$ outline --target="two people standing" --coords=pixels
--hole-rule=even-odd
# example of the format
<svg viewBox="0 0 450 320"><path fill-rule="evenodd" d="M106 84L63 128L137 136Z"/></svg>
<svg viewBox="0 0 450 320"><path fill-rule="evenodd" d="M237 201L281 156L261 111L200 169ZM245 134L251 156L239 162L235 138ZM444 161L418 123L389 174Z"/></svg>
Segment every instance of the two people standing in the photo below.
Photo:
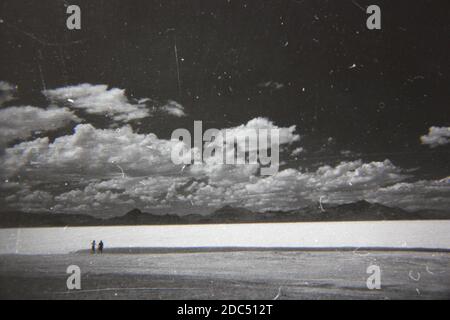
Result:
<svg viewBox="0 0 450 320"><path fill-rule="evenodd" d="M97 249L98 254L99 253L102 254L104 246L103 241L101 240L96 248L96 242L94 239L91 244L91 254L95 254Z"/></svg>

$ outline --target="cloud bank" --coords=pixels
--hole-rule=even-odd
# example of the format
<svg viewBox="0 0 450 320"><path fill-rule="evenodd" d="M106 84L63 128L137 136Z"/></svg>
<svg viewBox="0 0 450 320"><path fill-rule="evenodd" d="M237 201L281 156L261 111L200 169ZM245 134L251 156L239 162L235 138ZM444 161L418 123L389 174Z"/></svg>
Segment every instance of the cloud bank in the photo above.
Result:
<svg viewBox="0 0 450 320"><path fill-rule="evenodd" d="M447 181L420 181L413 183L402 182L409 177L402 169L387 160L380 162L344 161L334 166L323 166L312 172L306 172L296 168L285 169L272 176L265 177L258 174L259 165L226 165L215 163L189 166L185 171L170 162L170 150L175 142L158 138L152 134L136 134L128 125L117 130L107 129L98 129L88 124L79 124L73 134L58 138L51 144L47 138L41 138L8 148L2 158L4 179L12 180L1 188L8 194L7 201L18 204L22 209L103 214L123 214L124 210L138 207L148 210L177 210L182 213L184 208L216 208L227 204L262 210L283 210L299 208L314 204L322 197L325 203L345 203L364 199L414 210L429 206L430 199L440 210L449 204L450 189ZM276 126L268 120L254 119L246 124L232 129L240 136L239 131L252 126ZM292 128L279 128L285 131L282 142L287 143L299 140ZM23 185L14 181L14 175L19 175L27 182ZM51 183L54 189L42 187L43 183Z"/></svg>
<svg viewBox="0 0 450 320"><path fill-rule="evenodd" d="M421 137L421 141L423 145L428 145L432 148L448 144L450 143L450 127L431 127L429 130L428 134Z"/></svg>
<svg viewBox="0 0 450 320"><path fill-rule="evenodd" d="M125 90L116 88L108 89L107 85L80 84L80 85L71 86L48 90L43 91L43 94L54 103L76 109L80 109L90 114L106 116L111 118L116 121L129 122L133 120L142 119L150 115L149 111L145 104L137 102L133 103L129 101L125 94Z"/></svg>
<svg viewBox="0 0 450 320"><path fill-rule="evenodd" d="M152 134L135 134L129 125L118 129L97 129L90 124L80 124L75 127L73 135L59 137L52 143L45 137L28 142L24 142L7 149L2 159L3 165L1 171L10 176L15 174L56 175L60 177L65 175L78 174L104 176L110 176L112 170L117 171L117 166L128 172L139 175L161 172L174 167L170 160L172 142L168 140L161 140Z"/></svg>
<svg viewBox="0 0 450 320"><path fill-rule="evenodd" d="M324 203L338 204L366 200L411 210L429 208L449 210L450 188L448 179L411 181L409 174L389 160L366 162L361 160L343 161L334 165L323 165L311 172L300 168L301 160L291 161L304 151L296 126L281 126L264 117L258 117L238 126L219 129L225 135L237 150L244 151L247 147L247 139L257 139L252 134L256 130L279 130L279 146L291 164L272 176L261 176L261 164L233 165L223 164L222 155L214 155L201 164L183 166L171 163L172 147L186 147L183 142L160 138L151 133L139 133L128 123L160 112L173 117L186 117L185 108L172 99L160 107L147 107L149 99L134 100L127 97L124 90L100 85L82 84L43 91L53 105L46 108L29 106L0 108L0 144L5 147L0 156L1 194L4 208L28 211L46 211L93 214L101 217L121 214L135 207L154 212L203 213L225 205L245 207L255 210L281 210L296 209L316 204L321 198ZM89 123L77 124L72 133L51 139L43 133L83 121L78 117L89 114L107 117L116 122L117 129L100 129ZM449 144L449 128L431 127L429 133L421 138L423 144L435 147ZM1 92L9 92L2 101L11 101L15 87L6 83L0 83ZM268 147L250 143L261 151L267 151ZM215 140L204 145L210 147L222 142ZM357 155L345 150L344 156ZM199 151L192 147L192 154Z"/></svg>
<svg viewBox="0 0 450 320"><path fill-rule="evenodd" d="M45 109L29 106L23 106L19 107L10 107L0 110L0 145L4 145L12 141L20 139L25 139L31 137L36 131L47 131L59 129L64 127L71 122L80 122L79 118L66 108L51 108Z"/></svg>
<svg viewBox="0 0 450 320"><path fill-rule="evenodd" d="M186 115L185 111L183 106L177 102L172 100L169 100L166 104L161 107L160 110L170 115L177 117L185 117Z"/></svg>

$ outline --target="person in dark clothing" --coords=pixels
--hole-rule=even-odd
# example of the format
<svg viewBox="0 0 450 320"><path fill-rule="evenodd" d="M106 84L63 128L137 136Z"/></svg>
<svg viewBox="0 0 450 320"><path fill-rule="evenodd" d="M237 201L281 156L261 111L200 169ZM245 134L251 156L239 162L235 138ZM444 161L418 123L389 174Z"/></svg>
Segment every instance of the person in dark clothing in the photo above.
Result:
<svg viewBox="0 0 450 320"><path fill-rule="evenodd" d="M104 246L103 241L101 240L98 245L98 251L101 255L102 254Z"/></svg>
<svg viewBox="0 0 450 320"><path fill-rule="evenodd" d="M91 244L91 254L95 254L96 250L96 242L94 239Z"/></svg>

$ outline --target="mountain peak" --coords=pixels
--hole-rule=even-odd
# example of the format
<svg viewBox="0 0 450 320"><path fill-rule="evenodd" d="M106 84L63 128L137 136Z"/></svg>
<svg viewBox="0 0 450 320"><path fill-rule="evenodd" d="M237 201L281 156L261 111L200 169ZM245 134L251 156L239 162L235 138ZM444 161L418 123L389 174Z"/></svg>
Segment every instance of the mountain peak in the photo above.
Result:
<svg viewBox="0 0 450 320"><path fill-rule="evenodd" d="M373 204L365 200L360 200L358 201L357 201L351 204L354 206L357 207L363 207L363 208L372 206Z"/></svg>
<svg viewBox="0 0 450 320"><path fill-rule="evenodd" d="M132 210L125 214L125 216L132 217L136 217L144 215L142 214L144 213L140 210L136 208Z"/></svg>
<svg viewBox="0 0 450 320"><path fill-rule="evenodd" d="M226 205L223 207L218 209L213 213L214 215L223 214L238 214L253 213L252 211L245 208L238 207L234 207L230 205Z"/></svg>

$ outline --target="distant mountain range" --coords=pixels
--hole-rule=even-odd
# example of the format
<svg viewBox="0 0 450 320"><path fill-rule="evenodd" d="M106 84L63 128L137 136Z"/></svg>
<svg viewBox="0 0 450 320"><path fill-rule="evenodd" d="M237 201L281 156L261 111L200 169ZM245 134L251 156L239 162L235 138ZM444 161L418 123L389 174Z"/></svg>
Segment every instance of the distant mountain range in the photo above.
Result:
<svg viewBox="0 0 450 320"><path fill-rule="evenodd" d="M393 220L409 220L450 219L450 211L446 212L433 210L425 210L410 212L403 210L365 201L328 207L322 211L318 205L289 211L254 212L247 209L228 206L223 207L208 215L193 214L182 216L174 214L166 214L162 215L142 212L137 208L122 216L105 219L96 218L88 215L74 214L43 213L5 212L0 213L0 228L29 227L84 226L109 226L132 225L163 225L186 224L248 223L302 222L347 221L370 221Z"/></svg>
<svg viewBox="0 0 450 320"><path fill-rule="evenodd" d="M379 204L362 201L340 205L324 208L324 212L320 209L319 204L299 209L287 211L276 211L256 212L243 208L238 208L226 206L217 210L213 213L207 216L202 216L200 220L195 222L206 223L243 223L266 222L312 222L335 221L370 221L393 220L415 220L438 219L450 219L450 211L446 212L433 210L425 210L410 212L397 208L393 208ZM197 216L192 214L191 219L196 220ZM190 218L190 215L185 218Z"/></svg>

